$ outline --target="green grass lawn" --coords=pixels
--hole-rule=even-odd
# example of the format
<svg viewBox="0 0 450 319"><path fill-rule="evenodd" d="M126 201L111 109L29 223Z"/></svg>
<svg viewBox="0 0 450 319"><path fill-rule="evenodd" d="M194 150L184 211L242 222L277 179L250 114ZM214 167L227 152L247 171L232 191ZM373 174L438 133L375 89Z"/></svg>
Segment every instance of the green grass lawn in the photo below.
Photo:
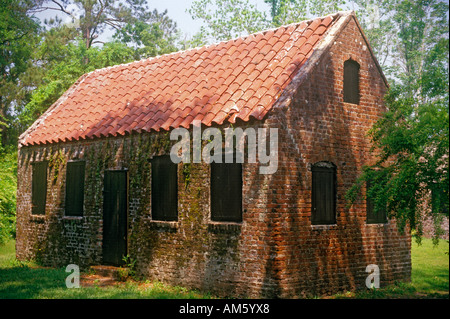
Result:
<svg viewBox="0 0 450 319"><path fill-rule="evenodd" d="M69 273L66 273L64 268L57 269L40 267L32 262L20 262L15 259L15 245L14 241L10 241L6 245L0 246L0 299L4 299L8 298L15 299L87 299L93 299L97 298L106 299L142 299L146 298L157 299L175 299L179 298L188 299L211 298L210 294L203 294L193 290L186 289L182 287L175 287L156 282L151 283L147 282L139 282L133 281L121 282L114 286L102 287L95 285L78 289L70 289L66 288L65 281Z"/></svg>
<svg viewBox="0 0 450 319"><path fill-rule="evenodd" d="M431 240L423 238L421 246L414 242L412 244L412 284L419 294L422 294L430 296L444 296L449 297L449 246L448 241L441 240L437 246L434 246Z"/></svg>
<svg viewBox="0 0 450 319"><path fill-rule="evenodd" d="M193 290L156 283L129 281L110 287L100 287L95 285L78 289L66 289L65 280L68 274L64 269L42 268L32 262L20 262L15 259L15 252L14 241L10 241L6 245L0 246L0 299L6 298L35 299L55 298L59 299L70 298L111 298L124 299L128 298L139 299L145 298L160 299L171 299L182 298L186 299L201 298L213 298L208 294L203 294ZM376 290L336 295L335 298L449 298L449 246L447 241L440 241L439 246L433 246L430 239L423 239L422 245L412 244L412 278L411 283L401 283Z"/></svg>

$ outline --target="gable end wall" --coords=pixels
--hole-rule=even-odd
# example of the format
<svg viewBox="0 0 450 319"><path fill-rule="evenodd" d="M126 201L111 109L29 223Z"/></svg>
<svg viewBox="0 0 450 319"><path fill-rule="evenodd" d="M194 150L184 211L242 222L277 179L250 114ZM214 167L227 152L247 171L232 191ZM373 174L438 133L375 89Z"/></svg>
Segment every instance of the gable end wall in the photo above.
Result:
<svg viewBox="0 0 450 319"><path fill-rule="evenodd" d="M280 127L280 144L279 169L270 182L269 189L276 189L267 200L277 207L276 213L270 215L265 232L273 241L270 269L274 287L279 287L287 295L326 294L365 287L365 281L368 275L365 268L370 264L377 264L380 269L381 284L386 285L397 280L410 281L411 259L410 253L411 239L409 233L399 234L394 220L384 224L367 224L365 200L358 200L348 210L345 194L355 181L364 164L371 164L375 159L367 133L383 112L383 97L388 89L355 20L351 19L301 84L288 106L275 109L266 121L266 125ZM311 166L320 161L332 162L337 168L336 225L311 225L311 197L312 177ZM360 105L343 103L343 65L348 58L360 63Z"/></svg>

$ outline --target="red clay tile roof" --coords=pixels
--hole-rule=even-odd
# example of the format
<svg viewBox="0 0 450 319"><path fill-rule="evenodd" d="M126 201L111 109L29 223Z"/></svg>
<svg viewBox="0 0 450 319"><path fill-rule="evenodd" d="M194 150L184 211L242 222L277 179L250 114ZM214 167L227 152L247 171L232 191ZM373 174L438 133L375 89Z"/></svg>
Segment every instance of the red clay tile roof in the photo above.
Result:
<svg viewBox="0 0 450 319"><path fill-rule="evenodd" d="M247 122L251 117L260 120L266 115L286 87L300 70L329 29L346 14L337 14L261 32L240 38L203 47L97 70L83 76L21 136L20 141L22 145L53 143L100 137L123 135L133 132L168 130L179 127L188 128L195 119L207 126L215 123L220 125L226 121L234 123L238 118Z"/></svg>

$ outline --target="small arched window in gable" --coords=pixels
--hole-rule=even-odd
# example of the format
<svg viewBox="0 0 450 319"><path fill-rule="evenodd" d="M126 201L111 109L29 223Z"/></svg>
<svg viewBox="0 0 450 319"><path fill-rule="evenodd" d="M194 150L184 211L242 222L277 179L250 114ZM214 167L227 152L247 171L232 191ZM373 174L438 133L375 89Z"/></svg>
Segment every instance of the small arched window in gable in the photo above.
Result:
<svg viewBox="0 0 450 319"><path fill-rule="evenodd" d="M352 60L348 60L344 62L344 79L343 84L344 98L344 102L349 103L355 104L359 104L360 100L359 79L359 75L360 65L356 61Z"/></svg>

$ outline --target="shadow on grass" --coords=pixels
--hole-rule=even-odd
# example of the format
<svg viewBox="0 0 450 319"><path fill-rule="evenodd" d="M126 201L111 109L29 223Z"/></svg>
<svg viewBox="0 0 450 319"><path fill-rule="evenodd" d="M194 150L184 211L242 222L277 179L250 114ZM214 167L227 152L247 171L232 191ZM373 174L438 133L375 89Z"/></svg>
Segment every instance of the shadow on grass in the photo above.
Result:
<svg viewBox="0 0 450 319"><path fill-rule="evenodd" d="M449 284L449 274L448 269L436 268L430 275L430 271L417 269L414 270L414 278L418 285L420 285L421 291L428 293L433 293L437 292L440 293L447 292L448 296Z"/></svg>
<svg viewBox="0 0 450 319"><path fill-rule="evenodd" d="M60 288L65 288L65 279L67 275L63 269L47 269L31 268L27 266L16 266L18 267L4 268L0 268L0 298L5 299L19 299L38 298L43 292Z"/></svg>
<svg viewBox="0 0 450 319"><path fill-rule="evenodd" d="M63 268L59 269L47 268L37 268L26 266L14 266L6 268L0 268L0 299L188 299L211 298L210 296L179 287L173 287L158 283L149 284L131 281L118 283L112 286L102 287L94 284L93 286L70 289L66 287L65 280L68 275Z"/></svg>

